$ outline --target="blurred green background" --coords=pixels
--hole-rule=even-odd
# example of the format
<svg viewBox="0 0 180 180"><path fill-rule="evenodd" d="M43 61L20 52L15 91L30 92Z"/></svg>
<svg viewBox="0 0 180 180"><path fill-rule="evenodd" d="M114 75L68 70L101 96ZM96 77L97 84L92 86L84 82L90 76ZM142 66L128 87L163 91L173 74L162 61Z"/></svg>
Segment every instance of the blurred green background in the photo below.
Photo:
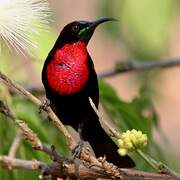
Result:
<svg viewBox="0 0 180 180"><path fill-rule="evenodd" d="M1 55L0 66L0 70L5 73L12 79L28 88L42 89L41 76L41 70L45 59L60 31L64 25L74 20L92 20L104 16L117 18L119 21L115 23L109 23L98 28L88 46L89 53L94 61L97 72L99 73L112 68L117 61L134 60L141 62L152 61L156 61L166 59L178 59L180 56L180 20L180 4L178 0L141 0L137 1L127 0L122 1L116 0L111 1L105 0L96 1L94 0L89 1L57 0L49 0L52 13L49 31L42 29L38 36L33 36L32 40L37 42L37 47L33 52L34 57L23 56L10 53L4 49ZM152 71L151 72L131 73L120 75L105 79L99 81L100 87L101 101L111 120L113 120L121 131L134 128L142 131L148 134L149 140L148 146L143 150L150 154L156 159L165 162L175 170L180 171L179 155L180 143L178 137L180 137L179 129L180 125L179 121L180 117L179 111L180 103L180 68ZM50 145L54 144L60 153L69 155L63 137L50 121L43 115L38 114L38 108L28 101L20 96L15 95L11 96L9 91L1 82L0 87L0 98L7 102L15 112L18 118L25 120L32 129L38 134L40 138L45 144ZM0 155L6 155L7 154L16 132L14 124L4 116L0 115ZM32 150L31 146L27 141L23 140L17 154L17 158L28 159L35 158L46 162L50 162L49 156L42 153ZM38 179L38 173L19 170L11 170L0 169L0 179ZM132 157L135 161L137 165L137 169L152 171L152 169L141 159L132 153ZM35 94L43 99L43 95Z"/></svg>

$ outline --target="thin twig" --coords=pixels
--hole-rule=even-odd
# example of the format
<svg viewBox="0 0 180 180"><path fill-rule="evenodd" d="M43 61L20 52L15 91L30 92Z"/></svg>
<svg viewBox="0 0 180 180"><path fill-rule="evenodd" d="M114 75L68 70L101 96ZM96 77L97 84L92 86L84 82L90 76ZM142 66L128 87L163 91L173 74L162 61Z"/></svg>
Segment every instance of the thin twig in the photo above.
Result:
<svg viewBox="0 0 180 180"><path fill-rule="evenodd" d="M169 174L173 177L178 180L180 180L180 174L171 169L167 166L164 164L162 164L160 170L161 173Z"/></svg>
<svg viewBox="0 0 180 180"><path fill-rule="evenodd" d="M10 148L8 155L9 157L14 158L16 157L16 154L19 147L22 139L22 135L20 131L18 129L16 132L16 135Z"/></svg>
<svg viewBox="0 0 180 180"><path fill-rule="evenodd" d="M92 99L89 97L89 101L91 106L99 118L100 121L102 121L100 122L104 124L105 128L105 129L109 130L109 134L114 137L120 137L120 133L116 130L113 128L112 127L107 121L106 122L102 116L102 113L101 115L98 109L97 109Z"/></svg>
<svg viewBox="0 0 180 180"><path fill-rule="evenodd" d="M162 173L165 173L170 175L175 178L175 179L180 180L180 174L169 168L168 166L161 162L159 162L154 159L148 155L144 153L140 150L137 150L137 152L147 163L151 165L151 167L152 167L156 170Z"/></svg>
<svg viewBox="0 0 180 180"><path fill-rule="evenodd" d="M136 61L120 62L116 64L114 68L101 73L99 75L100 78L103 78L115 76L115 75L124 73L140 71L150 70L158 68L168 68L180 66L180 60L168 60L164 61L150 61L141 63Z"/></svg>

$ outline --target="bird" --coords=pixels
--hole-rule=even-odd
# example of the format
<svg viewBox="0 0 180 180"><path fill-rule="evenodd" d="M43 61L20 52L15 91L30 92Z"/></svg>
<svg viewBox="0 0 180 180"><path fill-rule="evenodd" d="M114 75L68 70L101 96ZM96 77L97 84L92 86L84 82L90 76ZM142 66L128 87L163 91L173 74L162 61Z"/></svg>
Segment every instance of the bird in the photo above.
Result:
<svg viewBox="0 0 180 180"><path fill-rule="evenodd" d="M74 21L66 25L62 30L46 59L42 71L42 82L45 88L46 98L50 101L50 105L52 109L59 118L65 125L69 125L79 132L80 136L84 141L88 141L94 152L97 158L105 156L107 161L108 161L119 167L133 167L135 162L128 156L120 157L117 152L118 148L112 140L106 133L100 124L98 116L90 105L89 98L90 96L97 109L99 102L99 91L97 75L94 66L93 62L87 50L87 46L96 28L101 24L109 21L113 21L116 19L104 17L93 21Z"/></svg>

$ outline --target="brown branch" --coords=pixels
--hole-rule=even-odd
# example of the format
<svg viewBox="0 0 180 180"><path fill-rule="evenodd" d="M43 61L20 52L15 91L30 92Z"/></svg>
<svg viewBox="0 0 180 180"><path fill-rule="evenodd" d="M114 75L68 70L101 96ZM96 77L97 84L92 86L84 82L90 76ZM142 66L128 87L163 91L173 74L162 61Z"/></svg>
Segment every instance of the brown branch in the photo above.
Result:
<svg viewBox="0 0 180 180"><path fill-rule="evenodd" d="M71 163L67 164L56 162L50 164L46 164L46 163L34 160L30 161L31 160L25 160L17 159L6 156L0 156L0 166L5 168L12 169L23 169L35 171L43 171L47 174L49 174L56 177L60 177L62 178L67 176L74 177L82 179L95 179L100 178L113 179L113 177L102 169L94 166L95 167L88 168L86 167L82 164L79 165L78 173L77 174L77 169L75 164ZM130 180L154 180L171 180L173 179L170 175L164 174L160 174L150 173L129 169L120 169L120 173L121 173L120 177L117 179Z"/></svg>
<svg viewBox="0 0 180 180"><path fill-rule="evenodd" d="M7 156L0 156L0 166L4 168L13 169L19 169L34 170L39 170L43 167L46 167L47 165L45 163L34 160L25 160L17 159Z"/></svg>
<svg viewBox="0 0 180 180"><path fill-rule="evenodd" d="M35 104L40 107L42 104L42 103L39 99L34 96L29 92L27 91L21 86L15 83L11 80L5 75L1 72L0 73L0 78L3 82L4 83L11 89L24 95L25 96ZM71 136L67 130L56 115L49 106L47 106L43 108L47 113L48 115L56 126L64 135L70 147L72 148L76 146L76 143L72 136Z"/></svg>
<svg viewBox="0 0 180 180"><path fill-rule="evenodd" d="M101 78L105 78L115 76L115 75L124 73L133 72L149 70L160 68L168 68L180 66L180 60L168 60L164 61L155 61L143 62L143 63L131 61L127 62L120 62L116 64L114 68L101 73L98 76Z"/></svg>

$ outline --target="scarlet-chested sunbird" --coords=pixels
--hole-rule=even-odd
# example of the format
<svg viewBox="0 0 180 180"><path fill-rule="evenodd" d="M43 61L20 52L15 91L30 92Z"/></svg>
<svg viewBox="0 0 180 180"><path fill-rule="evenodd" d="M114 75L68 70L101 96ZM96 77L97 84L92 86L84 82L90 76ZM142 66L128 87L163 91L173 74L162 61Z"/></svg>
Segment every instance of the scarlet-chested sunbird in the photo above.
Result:
<svg viewBox="0 0 180 180"><path fill-rule="evenodd" d="M45 61L42 73L42 79L46 92L46 96L50 101L50 105L56 114L64 124L72 126L76 130L80 129L80 133L83 140L89 142L94 152L97 157L106 156L107 161L111 162L120 167L132 167L134 163L129 156L120 157L117 152L117 146L105 132L100 123L98 117L91 106L89 101L89 97L92 99L97 108L99 103L99 91L97 77L92 60L88 52L87 47L88 43L92 36L97 26L105 22L115 20L111 18L102 18L95 21L75 21L66 25L61 32L52 49L49 53Z"/></svg>

